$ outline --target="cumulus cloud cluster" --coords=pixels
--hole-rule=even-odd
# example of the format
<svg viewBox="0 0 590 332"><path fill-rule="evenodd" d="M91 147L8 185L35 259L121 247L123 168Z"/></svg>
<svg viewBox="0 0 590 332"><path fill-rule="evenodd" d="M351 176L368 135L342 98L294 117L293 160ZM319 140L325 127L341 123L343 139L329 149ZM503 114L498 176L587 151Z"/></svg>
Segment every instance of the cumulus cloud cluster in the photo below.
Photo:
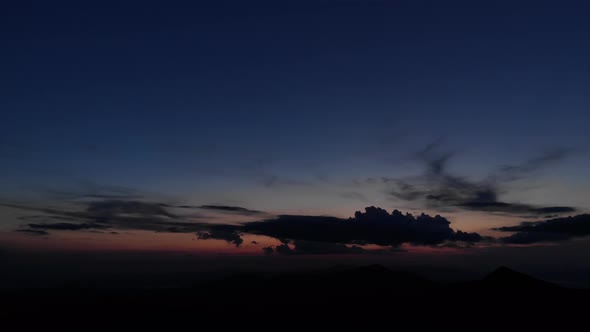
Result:
<svg viewBox="0 0 590 332"><path fill-rule="evenodd" d="M425 214L416 217L411 214L403 214L396 209L391 214L380 208L371 206L366 208L364 212L357 211L354 218L342 219L333 217L317 216L282 215L272 219L246 223L239 229L245 233L264 235L279 239L361 245L366 244L374 244L384 246L395 246L405 243L420 245L432 245L439 244L445 241L467 241L478 242L483 238L476 233L455 232L450 226L450 222L445 218L438 215L433 217Z"/></svg>
<svg viewBox="0 0 590 332"><path fill-rule="evenodd" d="M223 240L229 243L231 243L238 247L243 243L243 239L239 233L231 229L227 230L216 228L218 229L213 229L206 231L201 231L197 232L197 238L202 240L213 239Z"/></svg>
<svg viewBox="0 0 590 332"><path fill-rule="evenodd" d="M365 253L368 251L357 245L348 246L343 244L297 240L290 245L290 243L283 243L275 247L275 251L279 254L288 255L308 255L321 254L325 255L336 254L360 254ZM271 251L267 253L272 253L272 246L267 248L264 248L265 252L269 250Z"/></svg>
<svg viewBox="0 0 590 332"><path fill-rule="evenodd" d="M439 245L446 242L464 242L475 243L490 239L477 233L471 233L453 230L450 226L450 222L444 217L437 215L433 217L425 214L417 216L408 213L404 214L397 210L390 213L383 209L371 206L366 208L364 212L357 211L354 217L346 219L324 216L281 215L271 219L244 223L237 225L229 225L209 224L209 230L197 233L200 239L219 239L224 240L237 246L242 243L241 234L251 234L268 236L279 240L281 245L264 247L262 252L269 254L274 252L287 255L322 254L342 254L383 253L385 250L367 250L360 246L371 244L394 248L404 243L415 245Z"/></svg>

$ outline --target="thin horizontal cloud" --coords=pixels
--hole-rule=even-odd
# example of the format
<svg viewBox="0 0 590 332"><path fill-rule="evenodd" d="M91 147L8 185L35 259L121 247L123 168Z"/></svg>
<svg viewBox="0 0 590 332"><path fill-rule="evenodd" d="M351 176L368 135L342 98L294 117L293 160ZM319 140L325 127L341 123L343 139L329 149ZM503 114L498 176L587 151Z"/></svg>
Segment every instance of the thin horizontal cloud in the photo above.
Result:
<svg viewBox="0 0 590 332"><path fill-rule="evenodd" d="M390 248L374 249L367 249L357 245L350 245L335 243L322 242L299 240L293 241L286 241L274 247L271 246L263 248L263 253L269 255L275 253L282 255L362 255L385 255L407 251L402 249L394 247Z"/></svg>
<svg viewBox="0 0 590 332"><path fill-rule="evenodd" d="M202 209L218 211L223 212L235 213L244 215L248 215L263 214L264 212L258 210L254 210L242 207L235 206L217 205L200 205L202 206L198 206L198 208Z"/></svg>
<svg viewBox="0 0 590 332"><path fill-rule="evenodd" d="M89 202L85 210L90 214L99 216L102 215L106 217L117 215L133 215L153 217L161 217L174 218L177 216L167 210L162 204L138 201L120 200L105 200L101 201Z"/></svg>
<svg viewBox="0 0 590 332"><path fill-rule="evenodd" d="M15 232L19 232L28 234L33 235L41 236L45 235L49 235L49 233L47 231L35 229L17 229L19 230L15 230Z"/></svg>
<svg viewBox="0 0 590 332"><path fill-rule="evenodd" d="M364 254L368 251L357 245L348 246L343 244L310 241L298 240L292 242L292 247L287 243L283 243L275 247L275 251L279 254L286 255L319 255L342 254Z"/></svg>
<svg viewBox="0 0 590 332"><path fill-rule="evenodd" d="M96 229L105 229L110 227L104 224L94 223L79 223L81 224L73 223L54 223L52 224L27 224L27 226L33 229L54 230L73 230Z"/></svg>
<svg viewBox="0 0 590 332"><path fill-rule="evenodd" d="M72 210L44 207L39 207L8 203L0 204L2 206L23 210L36 213L32 215L22 216L18 218L28 223L24 224L31 230L46 231L77 231L115 229L136 230L145 230L158 232L187 233L210 231L210 233L200 233L200 238L219 238L237 245L241 244L241 239L221 233L216 230L211 231L207 223L193 221L197 219L211 218L193 214L187 216L178 214L172 211L178 208L212 210L227 213L250 216L255 215L268 215L261 211L234 206L212 205L193 206L131 200L116 200L109 199L103 200L77 203L76 207L82 206L84 208L77 210Z"/></svg>
<svg viewBox="0 0 590 332"><path fill-rule="evenodd" d="M192 215L188 218L171 212L164 204L155 202L130 201L118 200L105 200L82 203L83 209L73 210L2 203L0 205L31 212L36 214L20 217L21 220L34 222L25 224L29 229L63 231L101 230L108 229L145 230L160 232L175 232L190 233L202 230L207 227L192 221L199 216Z"/></svg>
<svg viewBox="0 0 590 332"><path fill-rule="evenodd" d="M98 185L85 181L84 181L79 184L78 189L72 190L63 190L47 189L41 190L50 198L60 200L138 200L143 198L144 194L137 190L128 187L107 185Z"/></svg>

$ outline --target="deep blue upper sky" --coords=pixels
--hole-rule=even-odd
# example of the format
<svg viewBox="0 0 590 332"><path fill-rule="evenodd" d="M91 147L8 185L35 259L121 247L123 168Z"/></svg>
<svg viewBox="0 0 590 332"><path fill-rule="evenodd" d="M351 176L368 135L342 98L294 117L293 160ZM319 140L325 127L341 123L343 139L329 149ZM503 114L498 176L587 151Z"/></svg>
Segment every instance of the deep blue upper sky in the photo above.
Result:
<svg viewBox="0 0 590 332"><path fill-rule="evenodd" d="M3 4L0 13L0 159L2 197L61 190L122 186L172 196L184 202L237 204L279 210L313 209L328 212L353 210L364 204L350 199L390 202L381 188L358 188L367 177L400 177L420 173L422 165L411 157L434 141L440 153L455 152L448 168L458 175L480 180L501 165L515 165L560 148L572 152L570 157L544 171L542 195L501 192L519 202L579 206L586 180L590 86L590 6L583 2L549 1L198 1L179 3L142 1L107 3L37 1Z"/></svg>

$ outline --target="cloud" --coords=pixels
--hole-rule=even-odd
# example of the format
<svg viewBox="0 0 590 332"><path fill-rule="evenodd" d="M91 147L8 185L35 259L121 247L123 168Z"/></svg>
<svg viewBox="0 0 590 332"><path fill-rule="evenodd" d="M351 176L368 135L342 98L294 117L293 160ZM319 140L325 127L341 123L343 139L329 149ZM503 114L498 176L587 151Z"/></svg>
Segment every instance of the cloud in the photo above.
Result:
<svg viewBox="0 0 590 332"><path fill-rule="evenodd" d="M43 229L67 231L75 231L89 229L111 229L146 230L160 232L175 232L190 233L208 229L204 224L191 221L198 216L185 217L175 214L168 210L166 204L152 202L113 200L104 200L102 201L84 202L76 205L84 204L82 210L72 210L11 204L4 203L0 205L37 213L33 215L21 217L20 220L35 221L34 223L28 223L27 226L32 229Z"/></svg>
<svg viewBox="0 0 590 332"><path fill-rule="evenodd" d="M58 221L62 222L65 221L71 222L72 221L78 221L78 218L68 216L50 215L32 215L28 216L22 216L17 219L29 222L39 222L44 223Z"/></svg>
<svg viewBox="0 0 590 332"><path fill-rule="evenodd" d="M572 217L549 219L549 220L533 222L523 222L518 225L495 228L493 230L504 232L516 232L515 234L505 237L499 239L503 243L526 244L541 242L551 242L562 241L578 237L582 237L590 235L590 214L581 214Z"/></svg>
<svg viewBox="0 0 590 332"><path fill-rule="evenodd" d="M29 234L34 235L49 235L49 233L48 232L43 230L29 229L18 229L20 230L16 230L16 232L20 232Z"/></svg>
<svg viewBox="0 0 590 332"><path fill-rule="evenodd" d="M120 200L135 200L140 199L144 196L138 191L130 188L119 186L101 186L86 182L79 184L82 188L79 190L66 191L62 190L44 190L51 198L61 200L85 200L89 199Z"/></svg>
<svg viewBox="0 0 590 332"><path fill-rule="evenodd" d="M133 200L120 200L107 199L87 202L77 202L75 206L84 208L77 210L72 210L31 206L3 203L2 206L20 209L37 213L33 215L23 216L18 219L31 222L26 225L32 229L42 229L68 231L73 231L91 229L105 229L109 228L135 230L144 230L160 232L189 233L209 230L209 226L204 223L195 223L194 219L203 217L198 215L183 216L171 211L178 208L191 209L205 209L245 215L263 215L265 212L240 207L216 205L191 206L187 205L173 205L164 203ZM230 237L228 241L238 245L242 243L233 235L225 235ZM218 238L225 239L223 234L217 233L217 229L208 235ZM208 236L202 233L203 238Z"/></svg>
<svg viewBox="0 0 590 332"><path fill-rule="evenodd" d="M477 233L456 232L450 228L450 221L438 215L433 217L423 214L416 217L410 214L403 214L397 210L390 214L383 209L372 206L365 208L365 212L356 212L354 218L344 219L325 216L313 216L283 215L273 219L246 223L239 225L210 225L211 229L225 230L232 230L236 232L268 236L279 240L285 244L292 240L295 245L299 244L303 249L310 248L310 243L324 243L357 245L374 244L384 246L397 246L403 243L408 243L418 245L434 245L449 241L471 241L476 242L482 239ZM279 253L289 254L292 249L282 245L274 248ZM350 251L339 246L340 250ZM332 251L337 247L331 247Z"/></svg>
<svg viewBox="0 0 590 332"><path fill-rule="evenodd" d="M488 237L484 237L477 233L475 233L463 232L459 230L453 234L449 240L452 241L458 241L472 243L480 242L486 240L490 240L492 239Z"/></svg>
<svg viewBox="0 0 590 332"><path fill-rule="evenodd" d="M186 233L195 233L200 240L216 239L223 240L238 247L243 243L242 234L263 235L277 239L284 244L292 241L293 249L289 245L274 247L274 251L285 254L340 253L362 253L360 245L371 244L394 247L404 243L416 245L438 245L449 241L480 242L487 239L478 234L455 231L450 227L450 222L441 216L403 214L395 209L391 214L384 210L373 206L365 208L364 212L357 211L354 217L346 219L324 216L283 215L264 220L234 224L217 224L202 222L194 222L190 219L173 213L167 207L171 205L154 202L106 200L93 202L85 202L82 210L69 210L8 204L4 205L37 213L23 218L30 222L25 225L31 230L79 231L98 230L145 230L159 232ZM243 208L220 206L213 206L217 209L242 212Z"/></svg>
<svg viewBox="0 0 590 332"><path fill-rule="evenodd" d="M233 244L238 248L243 242L243 240L238 232L231 230L215 229L207 231L197 232L197 238L203 240L214 239L223 240L229 243Z"/></svg>
<svg viewBox="0 0 590 332"><path fill-rule="evenodd" d="M308 241L297 240L299 241L294 241L294 253L301 255L333 254L360 254L364 252L364 249L358 246L353 245L349 246L343 244Z"/></svg>
<svg viewBox="0 0 590 332"><path fill-rule="evenodd" d="M499 242L507 244L529 244L547 242L558 242L567 240L570 238L568 235L564 234L545 232L519 232L509 236L500 238Z"/></svg>
<svg viewBox="0 0 590 332"><path fill-rule="evenodd" d="M219 211L224 212L236 213L244 215L248 215L263 214L264 212L256 210L249 209L242 207L235 206L215 205L203 205L198 207L199 208L203 209Z"/></svg>
<svg viewBox="0 0 590 332"><path fill-rule="evenodd" d="M509 203L494 201L468 201L466 202L460 202L455 205L469 210L493 212L500 212L516 214L534 214L541 215L550 213L557 214L573 213L577 211L574 207L562 206L538 207L529 204Z"/></svg>
<svg viewBox="0 0 590 332"><path fill-rule="evenodd" d="M93 223L83 223L79 224L71 223L54 223L52 224L27 224L27 226L33 229L37 229L60 230L74 230L95 229L104 229L109 227L103 224Z"/></svg>
<svg viewBox="0 0 590 332"><path fill-rule="evenodd" d="M389 194L395 198L408 201L413 201L423 197L427 195L427 191L420 189L415 185L410 184L402 180L398 180L387 178L381 178L382 182L388 184L392 183L394 188L389 191Z"/></svg>
<svg viewBox="0 0 590 332"><path fill-rule="evenodd" d="M166 210L164 204L146 202L123 200L104 200L100 201L90 202L87 206L86 211L91 214L108 216L119 215L134 215L154 217L163 217L174 218L177 216Z"/></svg>
<svg viewBox="0 0 590 332"><path fill-rule="evenodd" d="M556 206L554 207L536 208L536 212L540 214L551 214L568 213L572 213L576 211L574 208L565 206Z"/></svg>
<svg viewBox="0 0 590 332"><path fill-rule="evenodd" d="M393 247L388 249L365 249L357 245L348 245L336 243L323 242L299 240L297 240L288 243L286 242L275 247L275 250L272 247L263 248L264 254L271 254L275 251L280 254L285 255L335 255L358 254L390 254L398 252L405 252L405 250Z"/></svg>
<svg viewBox="0 0 590 332"><path fill-rule="evenodd" d="M275 246L275 250L278 254L287 255L292 255L296 253L291 249L287 243L283 243L283 244Z"/></svg>
<svg viewBox="0 0 590 332"><path fill-rule="evenodd" d="M574 150L570 149L560 148L547 151L540 155L527 160L519 165L507 165L502 167L491 175L489 176L495 181L512 181L520 179L535 171L552 163L564 160L573 154Z"/></svg>
<svg viewBox="0 0 590 332"><path fill-rule="evenodd" d="M417 177L405 179L381 178L380 181L390 187L389 193L393 198L409 201L423 201L427 207L441 209L456 208L466 210L522 215L538 215L572 213L576 211L574 207L564 206L536 206L531 204L504 202L499 199L501 184L518 179L550 163L564 159L571 153L564 149L551 151L529 160L520 165L512 166L504 166L483 180L477 181L451 174L447 170L447 165L454 153L436 153L437 144L432 144L417 153L417 158L426 165L425 173Z"/></svg>

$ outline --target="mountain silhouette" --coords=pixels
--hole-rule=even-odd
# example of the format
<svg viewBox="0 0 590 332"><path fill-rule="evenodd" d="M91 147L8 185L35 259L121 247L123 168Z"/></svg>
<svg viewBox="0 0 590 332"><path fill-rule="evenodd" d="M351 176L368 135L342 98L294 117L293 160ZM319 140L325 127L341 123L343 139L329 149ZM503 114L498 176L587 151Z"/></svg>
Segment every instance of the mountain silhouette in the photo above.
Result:
<svg viewBox="0 0 590 332"><path fill-rule="evenodd" d="M332 327L348 327L349 323L378 324L409 323L416 327L448 322L450 317L460 317L452 324L463 324L467 326L478 326L484 322L489 325L492 313L494 322L527 321L528 326L541 323L543 318L572 317L585 308L574 304L588 302L590 295L589 291L565 288L504 267L498 268L482 279L464 283L437 283L410 272L390 269L381 265L355 266L295 273L238 275L176 288L94 288L66 287L51 289L14 290L0 295L0 319L43 324L47 321L69 319L80 321L91 321L109 327L132 323L134 327L151 327L158 322L167 328L194 323L195 318L225 326L231 322L238 323L249 322L263 325L272 321L290 324L303 324L308 327L317 322L329 322Z"/></svg>
<svg viewBox="0 0 590 332"><path fill-rule="evenodd" d="M521 288L519 289L528 288L554 288L559 287L558 285L539 279L533 277L523 273L515 271L505 266L501 266L482 279L482 284L486 286L501 288Z"/></svg>

